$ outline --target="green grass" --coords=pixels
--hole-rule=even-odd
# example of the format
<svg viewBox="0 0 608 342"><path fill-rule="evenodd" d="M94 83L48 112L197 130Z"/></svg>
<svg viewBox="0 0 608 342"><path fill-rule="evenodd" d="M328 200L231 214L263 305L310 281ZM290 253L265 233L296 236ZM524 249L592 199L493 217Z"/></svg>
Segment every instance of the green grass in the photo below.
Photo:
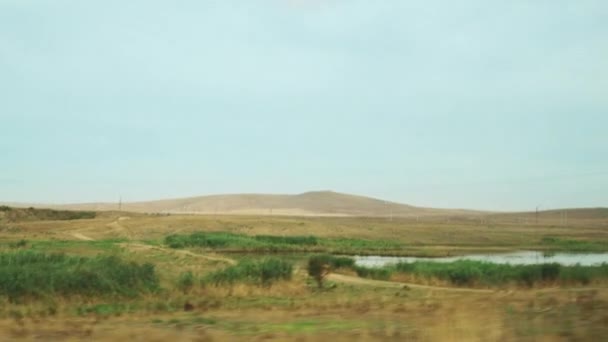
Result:
<svg viewBox="0 0 608 342"><path fill-rule="evenodd" d="M120 303L111 303L107 304L101 304L78 306L75 310L77 315L84 316L89 314L93 314L101 316L119 316L125 313L129 313L137 311L137 307L131 305Z"/></svg>
<svg viewBox="0 0 608 342"><path fill-rule="evenodd" d="M186 293L191 290L195 283L195 278L194 274L190 271L186 271L188 272L181 273L178 278L177 282L177 286L182 292Z"/></svg>
<svg viewBox="0 0 608 342"><path fill-rule="evenodd" d="M13 242L9 242L8 244L9 248L16 249L21 248L25 248L27 245L27 241L23 239L21 239L21 240Z"/></svg>
<svg viewBox="0 0 608 342"><path fill-rule="evenodd" d="M352 269L354 269L359 277L368 278L378 280L389 280L393 273L394 273L393 269L389 268L372 268L366 267L356 266Z"/></svg>
<svg viewBox="0 0 608 342"><path fill-rule="evenodd" d="M608 243L604 242L594 241L577 240L569 239L563 239L554 237L546 236L541 241L542 245L551 248L549 249L562 250L576 252L595 252L608 251Z"/></svg>
<svg viewBox="0 0 608 342"><path fill-rule="evenodd" d="M308 258L308 262L310 266L311 260L315 261L313 263L320 266L327 265L333 270L341 268L353 268L355 265L355 260L350 257L329 255L325 254L318 255L313 255Z"/></svg>
<svg viewBox="0 0 608 342"><path fill-rule="evenodd" d="M135 296L144 292L151 292L158 289L158 280L153 264L138 264L131 262L126 262L114 256L95 257L91 258L71 256L60 254L47 254L28 251L0 253L0 296L6 296L11 302L29 298L36 299L57 296L68 297L76 295L85 296Z"/></svg>
<svg viewBox="0 0 608 342"><path fill-rule="evenodd" d="M336 238L320 238L312 236L283 236L261 235L253 236L224 232L196 232L191 234L176 234L165 237L164 244L172 248L185 248L194 247L236 251L263 252L322 252L340 254L370 252L375 252L397 250L404 245L392 241L376 240L367 240Z"/></svg>
<svg viewBox="0 0 608 342"><path fill-rule="evenodd" d="M323 244L331 248L332 250L349 252L350 251L365 251L363 250L372 251L382 251L390 253L393 250L397 250L404 247L403 243L387 240L369 240L345 238L337 238L335 239L324 239Z"/></svg>
<svg viewBox="0 0 608 342"><path fill-rule="evenodd" d="M220 327L229 331L239 334L280 333L295 334L308 334L326 331L341 332L346 331L350 331L362 325L364 322L354 321L349 321L327 320L320 319L318 320L299 320L291 322L276 323L266 322L261 324L258 322L222 322Z"/></svg>
<svg viewBox="0 0 608 342"><path fill-rule="evenodd" d="M277 281L282 280L290 280L292 276L293 270L292 264L283 260L276 258L266 258L258 261L241 261L236 265L210 273L203 278L203 284L212 284L217 286L222 285L229 285L237 283L245 283L268 286Z"/></svg>
<svg viewBox="0 0 608 342"><path fill-rule="evenodd" d="M588 284L594 280L608 280L608 264L603 264L599 266L563 266L556 263L533 265L520 265L498 264L477 261L461 260L449 263L425 262L401 263L381 268L371 268L356 266L354 268L358 275L362 277L377 279L388 279L395 273L402 273L428 279L439 279L447 281L456 286L494 286L512 283L527 286L533 286L539 284Z"/></svg>
<svg viewBox="0 0 608 342"><path fill-rule="evenodd" d="M19 248L41 253L64 253L72 255L79 255L88 256L102 254L118 254L121 250L120 243L129 241L125 239L106 239L104 240L85 241L79 240L27 240L25 246L20 246ZM20 241L13 241L8 243L7 247L12 248Z"/></svg>
<svg viewBox="0 0 608 342"><path fill-rule="evenodd" d="M262 235L258 235L253 238L258 241L266 243L284 245L318 245L318 239L313 236L280 236Z"/></svg>
<svg viewBox="0 0 608 342"><path fill-rule="evenodd" d="M274 250L282 248L290 248L294 246L314 246L318 244L317 238L310 236L276 236L264 235L252 236L223 232L210 232L206 233L196 232L189 235L170 235L165 238L165 244L172 248L200 247L207 248L237 248L261 250Z"/></svg>

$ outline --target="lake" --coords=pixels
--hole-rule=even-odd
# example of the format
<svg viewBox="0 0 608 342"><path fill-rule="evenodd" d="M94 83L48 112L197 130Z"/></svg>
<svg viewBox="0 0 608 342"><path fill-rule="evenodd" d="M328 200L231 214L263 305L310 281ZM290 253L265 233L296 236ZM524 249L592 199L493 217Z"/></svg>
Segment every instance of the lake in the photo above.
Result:
<svg viewBox="0 0 608 342"><path fill-rule="evenodd" d="M543 252L531 251L520 251L509 253L479 254L450 257L433 258L417 257L396 257L374 256L354 256L355 264L359 266L372 267L380 267L397 263L402 262L410 263L420 261L440 262L447 263L462 260L466 260L481 261L500 264L527 265L549 263L557 263L566 266L579 264L583 266L588 266L599 265L603 263L608 263L608 253L587 253L583 254L573 253L558 253L544 254Z"/></svg>

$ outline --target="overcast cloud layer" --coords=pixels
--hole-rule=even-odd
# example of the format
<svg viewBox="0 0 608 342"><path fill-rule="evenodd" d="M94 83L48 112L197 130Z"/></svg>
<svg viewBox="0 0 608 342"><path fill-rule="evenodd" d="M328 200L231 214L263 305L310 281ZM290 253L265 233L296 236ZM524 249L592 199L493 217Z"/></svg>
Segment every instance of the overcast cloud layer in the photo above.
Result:
<svg viewBox="0 0 608 342"><path fill-rule="evenodd" d="M234 192L289 193L326 189L374 196L416 205L510 210L563 207L608 206L608 1L482 1L322 0L194 1L148 1L0 0L0 201L65 202L135 200Z"/></svg>

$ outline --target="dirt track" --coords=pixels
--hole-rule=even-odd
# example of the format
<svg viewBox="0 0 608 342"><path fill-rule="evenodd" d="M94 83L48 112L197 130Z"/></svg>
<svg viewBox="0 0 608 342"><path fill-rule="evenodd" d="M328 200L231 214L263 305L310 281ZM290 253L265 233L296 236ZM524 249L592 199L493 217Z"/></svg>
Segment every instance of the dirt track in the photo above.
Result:
<svg viewBox="0 0 608 342"><path fill-rule="evenodd" d="M387 288L402 288L406 287L410 288L432 290L442 291L478 293L494 293L497 292L493 290L483 289L458 288L452 287L442 287L422 285L408 283L374 280L339 274L330 274L327 279L337 282L369 286Z"/></svg>
<svg viewBox="0 0 608 342"><path fill-rule="evenodd" d="M94 241L94 239L87 236L83 234L76 232L72 232L71 235L76 238L80 240L87 241Z"/></svg>
<svg viewBox="0 0 608 342"><path fill-rule="evenodd" d="M185 250L180 250L165 248L164 247L148 245L140 243L122 243L121 246L128 248L139 250L154 250L159 251L170 254L188 256L205 259L211 261L221 262L226 263L230 265L234 265L237 263L235 260L223 257L198 254Z"/></svg>

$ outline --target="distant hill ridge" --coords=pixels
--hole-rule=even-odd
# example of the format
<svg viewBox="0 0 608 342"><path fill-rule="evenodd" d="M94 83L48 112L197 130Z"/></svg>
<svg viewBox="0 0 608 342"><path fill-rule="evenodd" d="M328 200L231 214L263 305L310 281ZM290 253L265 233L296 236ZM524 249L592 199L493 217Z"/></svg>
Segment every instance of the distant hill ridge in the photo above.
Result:
<svg viewBox="0 0 608 342"><path fill-rule="evenodd" d="M434 216L441 217L488 217L503 218L514 217L523 218L530 222L535 220L535 212L496 212L476 210L450 209L443 209L419 207L368 197L329 191L313 191L294 195L278 194L234 194L199 196L194 197L136 202L128 202L120 204L120 210L141 213L170 213L174 214L229 215L322 216L351 217L426 217ZM608 219L608 208L573 208L540 211L540 218L554 217L562 221L569 219ZM46 208L62 210L99 211L115 211L119 209L119 203L89 203L58 205L48 204L0 203L15 207L27 207Z"/></svg>
<svg viewBox="0 0 608 342"><path fill-rule="evenodd" d="M439 215L465 213L474 213L474 211L441 209L424 208L367 197L328 191L315 191L294 195L272 194L238 194L216 195L138 202L122 203L120 210L126 211L148 213L179 213L202 214L265 215L324 216L360 216L372 217L385 216L406 217L429 215ZM86 203L84 204L50 205L34 205L38 207L45 207L58 209L104 211L118 210L119 203Z"/></svg>

